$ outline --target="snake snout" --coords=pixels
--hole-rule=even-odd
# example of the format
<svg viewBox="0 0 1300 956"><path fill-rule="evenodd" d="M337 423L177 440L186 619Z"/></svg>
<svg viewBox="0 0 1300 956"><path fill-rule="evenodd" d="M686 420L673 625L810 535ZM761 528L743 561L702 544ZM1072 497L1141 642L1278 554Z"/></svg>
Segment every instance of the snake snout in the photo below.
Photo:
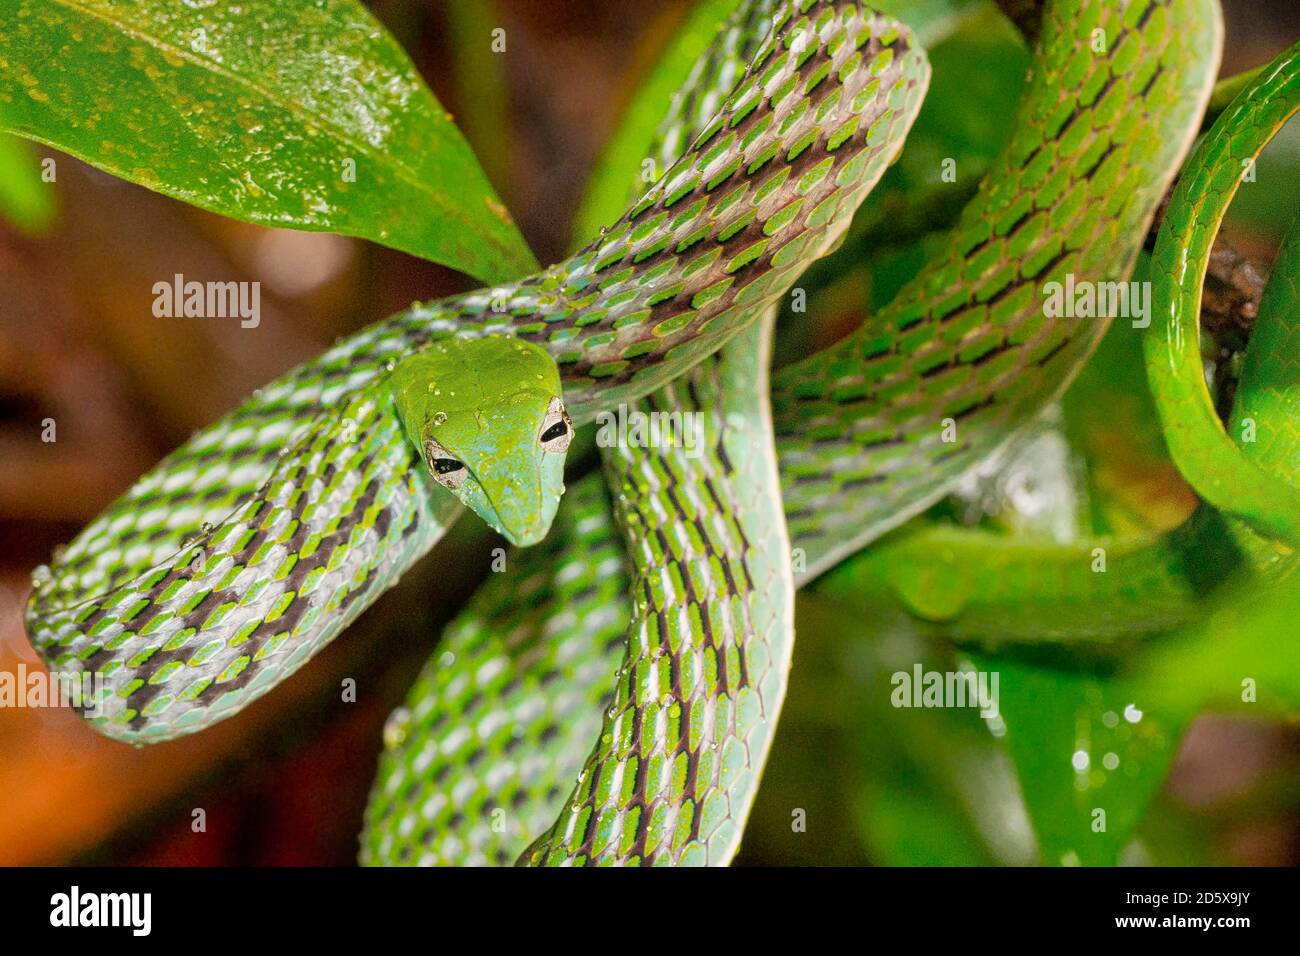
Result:
<svg viewBox="0 0 1300 956"><path fill-rule="evenodd" d="M533 524L513 533L503 532L504 536L514 545L518 547L527 547L539 543L545 536L547 529L538 524Z"/></svg>
<svg viewBox="0 0 1300 956"><path fill-rule="evenodd" d="M492 489L495 493L489 496L496 521L491 522L497 531L513 545L519 547L527 547L542 541L549 529L555 510L545 508L541 493L529 493L523 489L512 487Z"/></svg>

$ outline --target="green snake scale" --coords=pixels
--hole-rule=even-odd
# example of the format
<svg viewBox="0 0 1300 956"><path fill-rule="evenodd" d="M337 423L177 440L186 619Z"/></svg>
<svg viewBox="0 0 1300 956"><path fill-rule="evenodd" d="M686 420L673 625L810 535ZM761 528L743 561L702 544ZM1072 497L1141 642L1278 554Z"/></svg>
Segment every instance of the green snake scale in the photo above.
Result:
<svg viewBox="0 0 1300 956"><path fill-rule="evenodd" d="M589 572L568 564L551 579L548 556L535 551L512 555L508 581L492 580L474 599L448 631L445 660L432 659L399 714L405 732L386 750L367 817L361 856L366 863L509 862L559 814L561 825L574 809L561 782L580 772L589 756L593 720L577 717L609 705L608 669L617 667L622 646L606 616L610 563L603 561ZM1078 222L1079 258L1108 279L1123 277L1136 255L1151 215L1194 131L1216 64L1199 58L1217 49L1220 32L1214 5L1136 5L1117 15L1123 23L1152 28L1154 64L1135 87L1147 97L1186 97L1186 111L1168 111L1164 140L1144 140L1145 130L1113 120L1093 127L1086 117L1060 115L1061 103L1077 103L1073 84L1095 90L1112 82L1106 63L1038 57L1043 71L1033 76L1013 139L962 222L986 238L991 215L1007 221L1016 198L1001 185L1027 165L1037 177L1063 181L1042 210L1046 224ZM1052 328L1026 290L1078 267L1068 255L1042 271L989 280L994 293L969 290L958 280L970 245L959 227L947 261L938 260L832 355L775 373L791 394L803 383L804 408L817 396L808 369L842 374L843 391L817 397L818 405L842 416L903 421L911 408L903 371L909 350L889 347L915 325L926 329L916 340L934 343L933 327L954 314L965 321L953 328L975 339L990 316L987 303L1003 296L1018 306L992 313L1012 329L1032 324L1045 343L1019 354L1064 363L1063 332L1089 332L1089 350L1105 328ZM944 461L952 446L935 445L927 453L894 441L845 441L845 433L828 429L813 445L853 459L854 471L815 473L805 485L809 494L821 493L827 475L839 475L841 499L860 506L866 539L904 519L874 497L894 481L854 480L915 456L911 486L895 485L913 510L950 485ZM967 454L978 459L1006 438L993 412L1004 418L1044 404L1068 382L1069 372L1048 373L1033 365L1023 395L1009 390L1014 406L999 409L1003 391L989 390L965 399L974 411L963 419ZM500 688L511 698L546 681L565 688L564 709L537 713L525 730L529 740L545 740L545 777L534 778L509 749L463 728L515 726L520 711L500 712ZM598 482L585 479L571 487L563 510L581 529L578 547L611 547L619 536ZM1152 187L1116 196L1126 229L1095 218L1082 208L1105 193L1093 179L1105 170L1119 183L1131 180L1096 161L1096 150L1143 167L1136 173L1156 176ZM806 549L809 565L830 563L823 548L841 535L801 516L792 499L787 455L798 446L793 436L784 441L778 416L778 446L792 543ZM1118 35L1110 19L1076 21L1065 4L1048 6L1044 43L1073 52L1099 27ZM957 351L951 342L935 351L949 360L940 373L965 372L967 388L986 388L997 379L980 379L981 351ZM1072 141L1073 154L1043 153L1042 128L1059 130L1070 120L1096 137ZM509 597L523 580L531 593L564 593L564 599L522 613ZM1014 211L1035 241L1060 256L1059 237L1034 230L1036 216ZM882 383L876 401L864 401L857 376L865 367L867 378ZM491 662L493 691L478 687L471 674ZM941 287L951 300L931 315L924 306ZM1167 18L1200 28L1171 38ZM1077 176L1078 151L1090 156L1089 177ZM548 649L561 645L569 663L559 667ZM991 327L1012 346L1029 340ZM508 800L495 783L499 776L510 779ZM683 141L687 135L661 132L661 142ZM938 435L941 416L932 413L926 424ZM691 90L682 99L701 102L709 97ZM671 129L683 115L676 109L664 123ZM875 356L875 363L858 360L854 348ZM599 612L603 627L589 631L589 621ZM744 46L719 44L723 48L744 56ZM1063 75L1051 63L1070 63ZM630 613L625 603L613 621ZM1129 46L1120 61L1132 64Z"/></svg>
<svg viewBox="0 0 1300 956"><path fill-rule="evenodd" d="M1220 424L1202 371L1199 323L1201 291L1214 236L1257 155L1300 108L1300 44L1273 60L1221 115L1190 158L1167 207L1152 259L1153 300L1167 309L1143 336L1148 376L1172 456L1204 502L1172 532L1124 539L1083 540L1067 545L1011 538L974 528L917 526L833 571L820 585L827 593L853 605L886 591L919 617L941 624L948 635L980 640L1116 640L1164 631L1202 616L1204 596L1254 578L1271 587L1292 586L1300 569L1294 545L1294 489L1300 482L1300 419L1296 415L1296 337L1300 322L1295 289L1300 281L1300 228L1293 227L1278 253L1259 307L1226 429ZM1097 546L1106 550L1107 574L1077 573L1092 563Z"/></svg>
<svg viewBox="0 0 1300 956"><path fill-rule="evenodd" d="M1201 368L1200 312L1201 292L1212 244L1229 206L1259 153L1300 107L1300 48L1293 47L1267 67L1260 77L1227 108L1194 156L1175 190L1153 254L1153 301L1156 305L1158 332L1144 339L1152 391L1173 461L1206 502L1242 520L1261 533L1300 547L1300 499L1293 494L1297 477L1294 460L1282 464L1283 476L1267 464L1276 444L1287 440L1294 447L1294 420L1287 418L1264 418L1264 459L1244 450L1219 422ZM1266 338L1253 349L1254 366L1245 376L1258 382L1258 365L1273 365L1279 387L1294 377L1287 372L1295 357ZM1262 384L1248 383L1249 395Z"/></svg>
<svg viewBox="0 0 1300 956"><path fill-rule="evenodd" d="M678 445L646 450L616 445L603 453L617 522L625 537L631 570L632 611L625 652L603 727L564 812L527 852L528 862L709 864L729 861L738 846L751 801L774 734L791 659L794 609L790 549L779 497L767 400L770 317L752 324L721 351L642 403L645 411L682 410L703 416L706 454L695 457Z"/></svg>
<svg viewBox="0 0 1300 956"><path fill-rule="evenodd" d="M809 262L834 248L858 205L899 150L924 93L929 69L904 28L854 2L746 2L698 64L660 129L658 153L667 171L622 219L570 260L516 283L418 307L362 331L269 386L164 460L39 573L27 619L34 644L53 667L96 669L115 682L98 730L136 743L204 728L268 690L330 640L439 539L460 508L433 485L376 394L386 368L431 341L448 336L521 335L545 347L559 364L569 410L580 424L607 407L642 400L705 413L711 454L688 464L672 449L606 452L613 502L595 476L573 482L548 540L513 557L464 609L390 726L361 849L365 862L726 862L734 851L772 733L789 658L789 592L938 499L960 475L995 452L1069 383L1108 325L1046 317L1038 290L1070 273L1099 282L1127 279L1153 215L1195 134L1217 69L1223 29L1215 0L1046 3L1032 72L1007 146L942 249L892 303L839 344L773 374L770 395L784 515L800 569L792 581L762 422L766 325L756 320L785 295ZM731 443L755 448L751 462L731 458Z"/></svg>
<svg viewBox="0 0 1300 956"><path fill-rule="evenodd" d="M485 290L412 310L363 331L282 378L165 459L77 537L38 580L27 618L33 643L53 667L96 669L115 685L98 724L105 733L131 741L159 740L199 729L252 699L292 672L344 627L439 538L458 511L414 466L416 458L375 408L381 375L397 360L437 337L517 333L547 348L559 363L569 412L579 424L599 410L646 394L709 355L785 292L807 263L836 243L856 207L897 153L925 89L925 60L894 22L849 4L803 3L761 10L768 29L752 67L693 145L615 226L570 260L510 286ZM314 433L332 450L305 454ZM365 453L333 450L329 434Z"/></svg>
<svg viewBox="0 0 1300 956"><path fill-rule="evenodd" d="M806 548L809 573L814 575L936 501L957 477L991 454L1066 386L1106 332L1108 322L1046 317L1041 288L1070 274L1099 283L1128 278L1156 208L1195 134L1218 64L1223 32L1216 3L1047 3L1032 77L1014 122L1012 138L952 231L947 244L886 308L837 345L774 375L773 404L787 517L795 544ZM944 418L956 425L956 442L944 442ZM1095 30L1105 37L1105 53L1094 53Z"/></svg>

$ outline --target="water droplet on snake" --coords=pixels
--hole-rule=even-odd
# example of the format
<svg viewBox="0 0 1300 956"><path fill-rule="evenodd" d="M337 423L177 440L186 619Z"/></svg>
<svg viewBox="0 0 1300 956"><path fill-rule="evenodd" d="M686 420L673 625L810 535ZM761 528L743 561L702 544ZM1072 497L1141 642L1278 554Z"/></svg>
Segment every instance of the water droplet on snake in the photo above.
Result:
<svg viewBox="0 0 1300 956"><path fill-rule="evenodd" d="M46 587L53 579L52 571L48 565L42 564L33 569L31 577L31 585L34 590L39 591Z"/></svg>
<svg viewBox="0 0 1300 956"><path fill-rule="evenodd" d="M384 746L388 749L393 749L404 743L407 738L412 715L411 709L404 707L399 707L391 713L383 728L383 738Z"/></svg>

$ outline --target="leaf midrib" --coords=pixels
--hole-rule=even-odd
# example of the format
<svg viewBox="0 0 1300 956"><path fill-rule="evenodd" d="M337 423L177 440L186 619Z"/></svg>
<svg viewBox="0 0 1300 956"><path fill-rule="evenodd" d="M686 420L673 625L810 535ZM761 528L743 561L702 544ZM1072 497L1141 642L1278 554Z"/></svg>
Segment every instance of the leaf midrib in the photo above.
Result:
<svg viewBox="0 0 1300 956"><path fill-rule="evenodd" d="M120 20L85 7L72 0L52 0L53 4L107 24L125 35L142 41L160 51L170 51L185 61L225 78L257 94L335 141L395 170L401 180L432 199L434 205L448 212L450 216L472 227L472 221L457 207L448 203L439 191L429 189L415 170L392 154L381 154L364 141L358 142L346 136L346 128L329 122L318 114L309 111L290 100L284 100L251 80L212 60L195 55L192 51L149 34ZM485 231L485 238L500 251L507 251L503 242L491 231ZM431 96L418 73L411 73L418 87L417 95ZM157 83L146 76L153 85Z"/></svg>

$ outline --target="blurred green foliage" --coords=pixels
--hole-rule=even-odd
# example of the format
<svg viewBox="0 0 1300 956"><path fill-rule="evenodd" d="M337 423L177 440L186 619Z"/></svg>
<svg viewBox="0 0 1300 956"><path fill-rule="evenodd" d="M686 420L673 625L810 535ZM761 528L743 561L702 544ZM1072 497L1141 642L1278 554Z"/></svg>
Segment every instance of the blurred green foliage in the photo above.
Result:
<svg viewBox="0 0 1300 956"><path fill-rule="evenodd" d="M24 233L34 236L44 235L52 226L58 213L53 189L42 180L42 170L39 158L29 142L0 132L0 217Z"/></svg>

